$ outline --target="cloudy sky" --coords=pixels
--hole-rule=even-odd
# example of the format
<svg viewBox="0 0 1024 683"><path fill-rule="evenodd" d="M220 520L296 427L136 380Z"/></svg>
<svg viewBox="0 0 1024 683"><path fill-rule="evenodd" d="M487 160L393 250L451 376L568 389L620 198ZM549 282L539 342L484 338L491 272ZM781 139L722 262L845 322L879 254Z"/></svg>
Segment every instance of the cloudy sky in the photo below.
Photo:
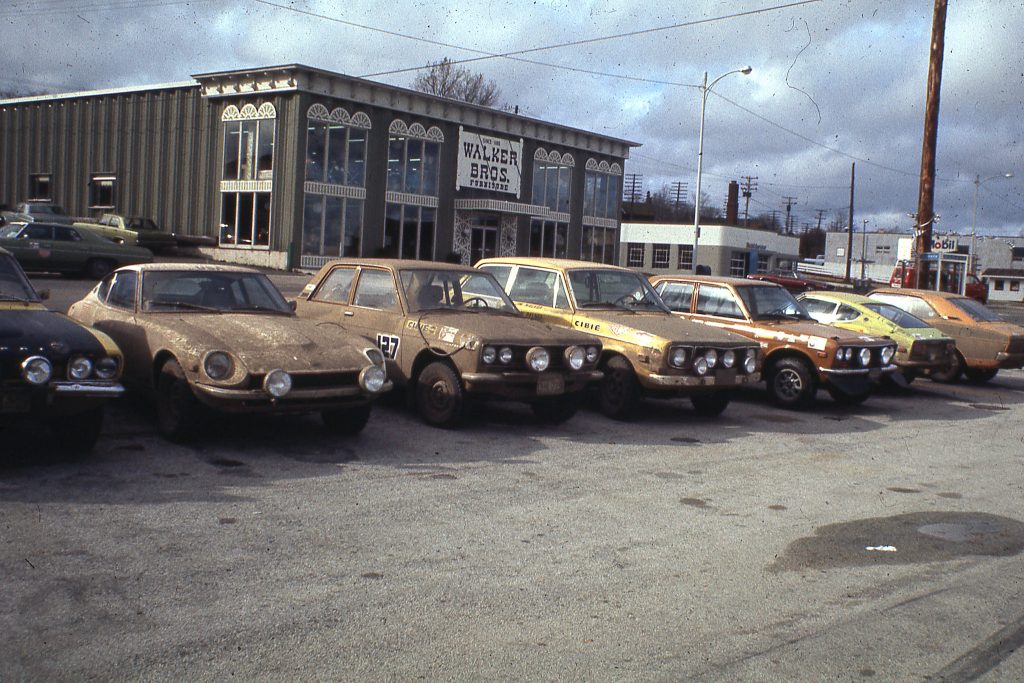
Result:
<svg viewBox="0 0 1024 683"><path fill-rule="evenodd" d="M729 74L714 87L707 104L703 189L712 204L722 206L729 180L758 177L750 214L785 210L784 197L795 198L796 225L815 224L822 209L824 225L848 212L851 163L856 163L855 226L868 219L868 229L911 229L917 201L933 3L929 0L477 0L470 2L406 0L214 0L197 2L142 0L5 0L0 9L4 47L0 60L0 92L54 92L182 81L196 73L294 62L409 87L419 66L446 57L456 60L519 52L514 59L489 57L466 65L498 83L502 104L518 106L522 114L642 143L627 163L626 173L642 174L645 190L655 191L673 182L685 182L691 196L695 188L701 81L750 65L751 75ZM970 233L976 177L980 177L977 217L978 233L1024 236L1024 62L1020 47L1020 27L1024 25L1024 0L949 0L939 130L935 208L939 231Z"/></svg>

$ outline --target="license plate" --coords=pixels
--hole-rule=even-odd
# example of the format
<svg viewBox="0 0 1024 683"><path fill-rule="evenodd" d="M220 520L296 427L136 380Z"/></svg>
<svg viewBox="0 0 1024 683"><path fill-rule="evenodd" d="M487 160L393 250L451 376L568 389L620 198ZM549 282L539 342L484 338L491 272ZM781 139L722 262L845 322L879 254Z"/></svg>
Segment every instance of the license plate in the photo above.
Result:
<svg viewBox="0 0 1024 683"><path fill-rule="evenodd" d="M715 375L716 379L716 384L735 384L737 374L736 370L731 368L727 369L723 368L718 370Z"/></svg>
<svg viewBox="0 0 1024 683"><path fill-rule="evenodd" d="M564 393L564 379L560 376L542 377L538 379L537 388L537 395L554 395Z"/></svg>

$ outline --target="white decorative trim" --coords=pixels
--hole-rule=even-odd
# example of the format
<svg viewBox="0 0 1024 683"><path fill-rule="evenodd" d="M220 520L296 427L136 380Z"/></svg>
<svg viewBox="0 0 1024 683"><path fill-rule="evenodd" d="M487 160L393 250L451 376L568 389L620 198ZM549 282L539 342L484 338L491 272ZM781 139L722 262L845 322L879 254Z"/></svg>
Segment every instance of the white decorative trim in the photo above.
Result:
<svg viewBox="0 0 1024 683"><path fill-rule="evenodd" d="M304 193L344 198L365 200L367 194L366 189L361 187L340 185L311 181L305 181L303 187Z"/></svg>
<svg viewBox="0 0 1024 683"><path fill-rule="evenodd" d="M533 216L548 211L547 207L536 205L491 199L454 199L454 206L455 210L493 211L503 213Z"/></svg>
<svg viewBox="0 0 1024 683"><path fill-rule="evenodd" d="M499 256L508 257L517 255L517 231L518 226L515 216L509 215L503 215L500 235Z"/></svg>
<svg viewBox="0 0 1024 683"><path fill-rule="evenodd" d="M540 147L535 150L534 158L535 160L544 161L548 161L548 156L546 150Z"/></svg>
<svg viewBox="0 0 1024 683"><path fill-rule="evenodd" d="M309 108L307 112L307 118L319 121L328 121L330 117L330 113L325 105L318 103L314 103Z"/></svg>
<svg viewBox="0 0 1024 683"><path fill-rule="evenodd" d="M334 256L306 255L301 255L300 262L300 268L317 271L333 259L338 257Z"/></svg>
<svg viewBox="0 0 1024 683"><path fill-rule="evenodd" d="M230 105L226 107L222 114L221 120L224 122L229 121L249 120L272 119L276 119L276 109L272 103L266 102L261 104L258 109L255 105L249 103L244 105L240 111L236 105Z"/></svg>
<svg viewBox="0 0 1024 683"><path fill-rule="evenodd" d="M575 159L570 153L566 153L561 156L559 163L566 166L573 167L575 166Z"/></svg>
<svg viewBox="0 0 1024 683"><path fill-rule="evenodd" d="M389 126L389 134L400 136L407 136L409 132L409 129L406 123L400 119L394 119Z"/></svg>
<svg viewBox="0 0 1024 683"><path fill-rule="evenodd" d="M470 223L470 215L466 212L456 211L455 216L455 222L453 236L452 250L456 253L460 254L462 265L471 265L471 235L472 227Z"/></svg>
<svg viewBox="0 0 1024 683"><path fill-rule="evenodd" d="M442 130L436 126L431 126L428 131L421 123L413 123L410 127L402 119L394 119L389 127L389 134L395 136L409 137L442 143L446 140Z"/></svg>
<svg viewBox="0 0 1024 683"><path fill-rule="evenodd" d="M621 165L616 162L610 165L609 172L614 175L623 176L623 170Z"/></svg>
<svg viewBox="0 0 1024 683"><path fill-rule="evenodd" d="M220 183L220 192L271 192L272 188L272 180L268 179L262 180L222 180Z"/></svg>
<svg viewBox="0 0 1024 683"><path fill-rule="evenodd" d="M604 228L617 229L619 224L617 220L613 219L594 217L585 215L583 218L583 226L591 226Z"/></svg>
<svg viewBox="0 0 1024 683"><path fill-rule="evenodd" d="M311 105L307 113L307 118L314 121L329 123L336 123L348 126L368 129L373 128L369 116L362 112L357 112L352 116L343 108L337 107L328 112L326 105L318 103Z"/></svg>
<svg viewBox="0 0 1024 683"><path fill-rule="evenodd" d="M540 210L530 215L534 218L550 221L568 223L570 220L570 213L552 211L546 207L535 207Z"/></svg>
<svg viewBox="0 0 1024 683"><path fill-rule="evenodd" d="M366 129L371 129L372 125L370 117L365 112L356 112L352 117L351 122L351 126Z"/></svg>
<svg viewBox="0 0 1024 683"><path fill-rule="evenodd" d="M435 126L431 126L426 133L426 140L442 143L446 140L445 139L443 132L439 127Z"/></svg>
<svg viewBox="0 0 1024 683"><path fill-rule="evenodd" d="M439 204L438 198L434 196L421 195L388 191L385 198L387 203L412 205L430 208L437 208Z"/></svg>
<svg viewBox="0 0 1024 683"><path fill-rule="evenodd" d="M571 167L575 166L575 161L573 156L568 153L562 154L553 150L549 152L540 147L535 150L534 159L538 161L545 161L552 163Z"/></svg>
<svg viewBox="0 0 1024 683"><path fill-rule="evenodd" d="M413 123L408 129L408 136L417 138L421 139L425 139L427 135L426 130L422 124L418 123Z"/></svg>

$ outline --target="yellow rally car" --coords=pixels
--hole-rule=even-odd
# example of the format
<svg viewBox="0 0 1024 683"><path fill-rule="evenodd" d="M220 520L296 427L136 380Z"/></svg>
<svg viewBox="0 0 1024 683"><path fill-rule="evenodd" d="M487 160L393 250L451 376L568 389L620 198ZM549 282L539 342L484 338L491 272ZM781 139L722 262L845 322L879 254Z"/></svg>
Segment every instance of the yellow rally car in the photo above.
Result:
<svg viewBox="0 0 1024 683"><path fill-rule="evenodd" d="M600 367L605 373L599 386L600 406L605 415L622 420L634 416L643 396L658 397L689 396L698 414L718 415L727 407L735 388L760 381L761 354L759 345L735 333L711 328L675 317L642 275L625 268L582 261L521 257L484 258L476 266L494 275L518 307L529 316L542 321L591 333L604 342Z"/></svg>

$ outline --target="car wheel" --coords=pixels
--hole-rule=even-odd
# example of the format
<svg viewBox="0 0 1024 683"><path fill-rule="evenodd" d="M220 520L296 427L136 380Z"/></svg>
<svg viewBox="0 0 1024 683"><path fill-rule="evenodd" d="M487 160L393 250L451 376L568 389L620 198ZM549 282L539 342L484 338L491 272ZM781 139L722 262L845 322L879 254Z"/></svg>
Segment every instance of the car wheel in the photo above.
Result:
<svg viewBox="0 0 1024 683"><path fill-rule="evenodd" d="M172 441L179 442L189 441L198 431L201 418L201 406L193 394L183 371L178 363L173 359L167 361L160 370L157 389L157 417L159 429L163 436Z"/></svg>
<svg viewBox="0 0 1024 683"><path fill-rule="evenodd" d="M871 396L872 390L868 389L860 392L850 393L833 386L827 386L826 389L835 402L841 405L850 406L862 404Z"/></svg>
<svg viewBox="0 0 1024 683"><path fill-rule="evenodd" d="M964 371L964 375L969 382L977 384L983 384L995 378L998 372L998 369L991 369L983 370L966 368Z"/></svg>
<svg viewBox="0 0 1024 683"><path fill-rule="evenodd" d="M715 417L721 415L729 404L732 398L732 391L717 391L712 393L693 395L690 399L697 414L701 416L710 417Z"/></svg>
<svg viewBox="0 0 1024 683"><path fill-rule="evenodd" d="M464 393L458 376L450 365L440 362L433 362L422 371L417 379L415 400L417 409L423 419L430 425L443 428L453 428L458 426L463 416Z"/></svg>
<svg viewBox="0 0 1024 683"><path fill-rule="evenodd" d="M90 278L99 280L111 272L117 266L114 262L107 259L91 259L86 263L85 270L85 274Z"/></svg>
<svg viewBox="0 0 1024 683"><path fill-rule="evenodd" d="M632 418L638 409L641 397L640 387L634 371L628 361L619 355L609 360L604 369L604 376L600 384L599 404L602 411L606 416L619 420L626 420Z"/></svg>
<svg viewBox="0 0 1024 683"><path fill-rule="evenodd" d="M545 424L554 425L562 424L572 418L577 412L582 403L581 392L574 393L558 396L551 396L535 400L531 404L531 408L538 421Z"/></svg>
<svg viewBox="0 0 1024 683"><path fill-rule="evenodd" d="M803 359L790 357L781 359L771 367L767 379L767 385L770 401L782 407L794 409L807 407L813 400L817 391L816 381L808 364Z"/></svg>
<svg viewBox="0 0 1024 683"><path fill-rule="evenodd" d="M964 360L959 351L957 351L946 368L934 370L930 372L929 377L934 381L944 383L952 383L958 380L964 368Z"/></svg>
<svg viewBox="0 0 1024 683"><path fill-rule="evenodd" d="M83 453L91 450L99 438L102 428L104 412L102 407L96 407L85 411L53 418L50 425L52 433L59 447L65 450L78 453Z"/></svg>
<svg viewBox="0 0 1024 683"><path fill-rule="evenodd" d="M332 434L344 436L355 436L363 430L368 422L371 414L371 404L367 404L345 409L322 410L321 416L327 430Z"/></svg>

